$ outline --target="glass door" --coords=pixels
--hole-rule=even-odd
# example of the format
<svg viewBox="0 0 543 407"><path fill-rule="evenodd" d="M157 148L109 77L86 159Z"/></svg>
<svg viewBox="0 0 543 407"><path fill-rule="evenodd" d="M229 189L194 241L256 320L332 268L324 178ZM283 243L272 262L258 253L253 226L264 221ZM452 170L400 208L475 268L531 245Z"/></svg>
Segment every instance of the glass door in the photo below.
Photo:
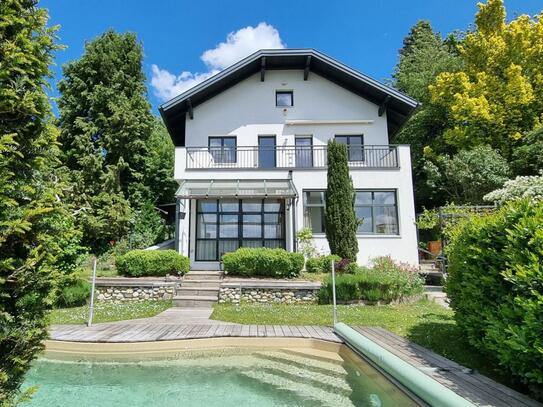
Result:
<svg viewBox="0 0 543 407"><path fill-rule="evenodd" d="M276 136L259 136L258 141L258 158L259 168L276 168Z"/></svg>
<svg viewBox="0 0 543 407"><path fill-rule="evenodd" d="M301 168L306 168L313 167L313 159L312 136L304 136L302 137L295 137L295 153L296 167Z"/></svg>

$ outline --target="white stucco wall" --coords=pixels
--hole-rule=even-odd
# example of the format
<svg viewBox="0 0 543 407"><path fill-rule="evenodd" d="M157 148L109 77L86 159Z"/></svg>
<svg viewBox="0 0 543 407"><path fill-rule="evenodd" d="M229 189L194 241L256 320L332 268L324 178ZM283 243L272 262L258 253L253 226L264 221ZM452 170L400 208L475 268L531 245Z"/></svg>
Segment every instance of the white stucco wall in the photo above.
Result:
<svg viewBox="0 0 543 407"><path fill-rule="evenodd" d="M295 135L313 135L313 146L325 145L330 138L343 134L363 134L365 145L388 145L386 115L378 117L378 106L313 73L309 74L309 80L303 82L303 71L291 70L287 71L267 71L265 81L261 83L259 74L252 76L195 108L193 120L186 119L186 147L207 147L209 136L237 136L237 146L258 146L258 135L275 135L277 146L288 145L293 147ZM402 145L399 149L399 169L353 169L351 173L355 189L393 189L397 191L399 222L399 236L359 236L359 263L367 263L371 257L390 254L393 258L414 264L418 262L411 166L409 147ZM175 151L175 177L178 181L190 179L286 179L289 175L288 170L282 169L216 169L186 170L186 149L178 146ZM292 169L293 182L300 196L296 206L296 230L303 228L303 205L302 192L307 189L326 189L326 169ZM195 213L180 221L180 245L183 253L189 255L194 260ZM286 109L275 106L275 90L292 90L294 94L294 106ZM286 120L368 121L368 123L349 123L294 125L285 124ZM291 213L286 214L287 248L291 249ZM326 237L317 235L314 242L322 252L328 251ZM216 263L193 263L193 267L205 269L218 267ZM189 214L189 203L185 201L185 212ZM190 210L195 211L194 202Z"/></svg>

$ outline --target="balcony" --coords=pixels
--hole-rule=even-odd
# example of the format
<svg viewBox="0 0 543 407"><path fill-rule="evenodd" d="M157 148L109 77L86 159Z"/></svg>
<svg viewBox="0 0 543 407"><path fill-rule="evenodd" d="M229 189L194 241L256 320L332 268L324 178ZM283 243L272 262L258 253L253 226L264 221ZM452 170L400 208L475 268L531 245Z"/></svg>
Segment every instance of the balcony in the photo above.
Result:
<svg viewBox="0 0 543 407"><path fill-rule="evenodd" d="M283 169L323 169L327 167L327 146L282 146L218 147L186 147L186 169L241 169L260 170ZM390 169L399 168L398 149L396 145L379 146L375 145L348 145L349 167L353 169Z"/></svg>

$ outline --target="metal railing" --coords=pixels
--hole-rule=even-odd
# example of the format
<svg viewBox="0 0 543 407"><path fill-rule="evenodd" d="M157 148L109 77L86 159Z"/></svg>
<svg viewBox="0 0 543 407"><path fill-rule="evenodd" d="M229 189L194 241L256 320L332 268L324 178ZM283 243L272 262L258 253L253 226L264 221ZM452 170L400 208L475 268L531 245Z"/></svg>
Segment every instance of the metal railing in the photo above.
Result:
<svg viewBox="0 0 543 407"><path fill-rule="evenodd" d="M282 169L327 168L327 146L260 146L241 147L186 147L186 169ZM349 167L362 169L389 168L399 168L398 148L394 145L379 146L375 145L348 145Z"/></svg>

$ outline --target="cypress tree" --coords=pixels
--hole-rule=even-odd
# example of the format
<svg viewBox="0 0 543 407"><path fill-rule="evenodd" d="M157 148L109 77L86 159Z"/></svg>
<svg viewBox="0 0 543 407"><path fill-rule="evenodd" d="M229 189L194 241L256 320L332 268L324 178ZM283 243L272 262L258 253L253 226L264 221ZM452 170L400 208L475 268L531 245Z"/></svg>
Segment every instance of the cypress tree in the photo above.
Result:
<svg viewBox="0 0 543 407"><path fill-rule="evenodd" d="M355 195L348 167L347 149L345 145L338 143L334 140L328 141L328 161L327 182L325 216L325 230L331 253L354 262L358 252L358 242L356 237L356 233L358 225L354 209L354 199Z"/></svg>
<svg viewBox="0 0 543 407"><path fill-rule="evenodd" d="M60 47L55 44L57 27L47 27L48 16L46 10L36 7L36 0L1 0L0 5L0 271L0 406L14 405L29 395L18 391L32 360L43 348L43 340L47 338L47 311L51 308L57 286L65 273L73 272L80 248L78 231L73 229L73 220L63 204L62 186L56 173L58 150L57 140L58 132L54 124L49 101L45 90L53 52Z"/></svg>

